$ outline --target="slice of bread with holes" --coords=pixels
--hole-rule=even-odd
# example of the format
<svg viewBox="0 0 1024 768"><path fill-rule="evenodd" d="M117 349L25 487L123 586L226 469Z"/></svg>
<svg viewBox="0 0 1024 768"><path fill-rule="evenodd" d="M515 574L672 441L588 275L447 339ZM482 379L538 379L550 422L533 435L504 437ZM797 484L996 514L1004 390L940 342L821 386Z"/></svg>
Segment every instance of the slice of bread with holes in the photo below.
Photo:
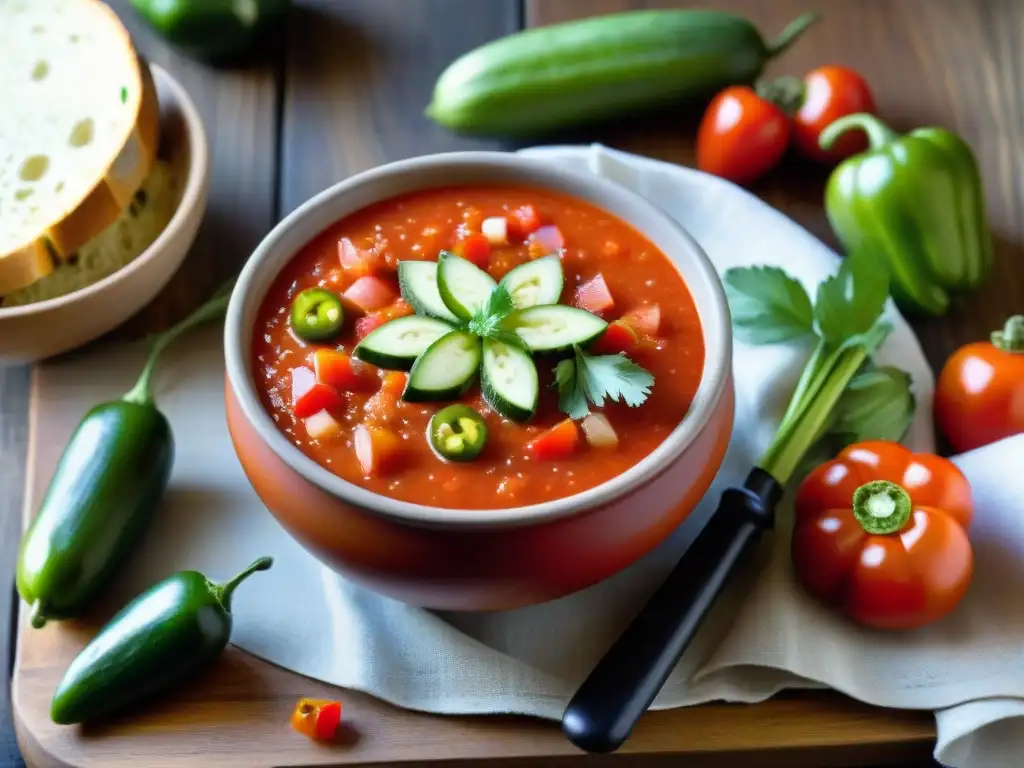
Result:
<svg viewBox="0 0 1024 768"><path fill-rule="evenodd" d="M36 301L47 297L49 289L32 291L34 285L66 265L74 266L81 250L125 220L132 205L154 173L159 135L159 112L156 93L149 70L137 54L129 36L114 12L98 0L0 0L0 93L4 94L0 117L0 296L5 307L13 293ZM72 287L90 279L90 275L70 280ZM59 294L66 278L52 283Z"/></svg>

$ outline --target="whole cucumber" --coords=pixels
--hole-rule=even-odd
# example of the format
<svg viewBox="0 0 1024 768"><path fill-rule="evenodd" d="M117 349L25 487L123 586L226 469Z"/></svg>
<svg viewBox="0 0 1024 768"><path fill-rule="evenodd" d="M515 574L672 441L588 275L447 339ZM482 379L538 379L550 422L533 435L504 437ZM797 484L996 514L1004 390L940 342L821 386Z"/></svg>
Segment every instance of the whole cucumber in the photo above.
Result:
<svg viewBox="0 0 1024 768"><path fill-rule="evenodd" d="M438 123L463 134L525 136L586 124L641 108L707 96L726 85L752 82L759 76L767 62L784 51L818 17L807 13L794 20L774 41L766 42L752 22L731 13L701 10L647 10L611 14L526 30L485 44L459 57L438 78L427 115Z"/></svg>

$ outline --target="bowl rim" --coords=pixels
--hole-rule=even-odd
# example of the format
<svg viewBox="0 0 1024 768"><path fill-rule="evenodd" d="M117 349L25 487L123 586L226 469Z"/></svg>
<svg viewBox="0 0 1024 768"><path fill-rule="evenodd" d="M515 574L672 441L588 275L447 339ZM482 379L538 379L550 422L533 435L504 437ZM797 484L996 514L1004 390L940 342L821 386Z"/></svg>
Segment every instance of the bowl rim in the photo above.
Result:
<svg viewBox="0 0 1024 768"><path fill-rule="evenodd" d="M508 151L481 150L438 153L393 161L359 173L318 192L281 220L263 239L246 262L233 289L224 325L226 373L231 390L243 415L277 457L309 483L336 498L377 515L409 524L478 529L536 524L564 518L612 503L666 470L694 442L712 420L731 376L732 344L728 307L723 285L711 261L701 247L677 221L639 194L600 175L558 167L554 172L593 192L590 203L602 207L596 200L605 199L608 209L634 206L673 234L696 261L695 267L711 300L710 312L700 312L704 340L713 335L722 340L715 349L705 344L705 360L701 380L688 412L658 446L628 470L596 486L573 495L536 504L483 510L452 508L418 504L388 497L346 480L324 468L287 439L264 408L252 380L243 340L251 340L251 330L242 325L248 308L254 304L258 308L265 295L254 296L252 288L263 262L274 255L288 230L301 227L323 207L365 185L386 181L388 177L455 166L498 166L522 177L520 183L546 187L541 180L553 173L550 163ZM643 233L640 225L619 213L613 214ZM303 246L320 234L322 228L303 238ZM389 198L366 201L360 208ZM624 205L611 205L616 199Z"/></svg>
<svg viewBox="0 0 1024 768"><path fill-rule="evenodd" d="M159 65L150 63L149 66L155 82L170 91L172 101L182 114L189 147L189 165L184 189L175 210L167 224L149 246L130 262L104 278L69 293L41 301L14 307L0 308L0 319L31 316L74 303L99 293L134 273L145 269L148 263L159 258L166 250L167 244L176 237L185 225L187 218L193 215L201 202L209 167L209 158L207 140L203 123L197 108L184 87L169 73Z"/></svg>

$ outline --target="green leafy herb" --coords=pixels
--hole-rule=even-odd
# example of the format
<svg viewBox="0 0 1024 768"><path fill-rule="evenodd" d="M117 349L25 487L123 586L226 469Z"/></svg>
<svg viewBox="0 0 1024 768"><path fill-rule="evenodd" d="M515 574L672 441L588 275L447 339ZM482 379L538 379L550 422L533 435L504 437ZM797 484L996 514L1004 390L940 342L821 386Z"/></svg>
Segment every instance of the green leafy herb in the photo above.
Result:
<svg viewBox="0 0 1024 768"><path fill-rule="evenodd" d="M624 402L633 408L645 403L655 378L646 370L621 354L593 356L585 353L577 345L574 349L574 357L559 362L554 369L555 383L559 397L559 408L573 419L583 418L590 413L590 404L601 408L607 400Z"/></svg>
<svg viewBox="0 0 1024 768"><path fill-rule="evenodd" d="M778 343L814 334L814 317L810 298L801 284L781 269L774 267L753 267L745 269L733 269L726 272L724 281L735 333L738 339L750 344Z"/></svg>
<svg viewBox="0 0 1024 768"><path fill-rule="evenodd" d="M499 284L491 293L485 306L472 317L465 325L466 330L482 338L489 338L514 347L523 348L523 343L519 337L514 331L503 326L503 321L513 312L515 308L513 299L506 286Z"/></svg>
<svg viewBox="0 0 1024 768"><path fill-rule="evenodd" d="M806 330L807 311L783 306L803 307L791 277L763 268L730 269L725 276L727 286L741 286L745 290L731 289L728 295L735 324L739 318L745 330L736 334L748 343L761 344L793 339L811 333L816 339L815 348L806 364L773 441L758 464L782 484L786 484L811 449L831 430L841 429L846 436L879 433L883 417L876 417L877 404L871 403L865 392L876 392L882 381L878 377L861 379L857 389L851 389L852 382L893 328L881 318L889 288L888 273L875 253L853 252L844 259L837 273L820 284L811 316L814 326ZM901 403L887 414L896 419L889 432L912 417L914 401L896 397ZM899 394L899 387L909 384L896 380L889 394ZM755 307L753 296L761 297Z"/></svg>
<svg viewBox="0 0 1024 768"><path fill-rule="evenodd" d="M837 404L834 421L827 434L842 442L840 447L867 440L882 440L899 441L904 437L913 419L917 401L911 391L911 376L905 372L892 366L876 368L869 366L853 378Z"/></svg>

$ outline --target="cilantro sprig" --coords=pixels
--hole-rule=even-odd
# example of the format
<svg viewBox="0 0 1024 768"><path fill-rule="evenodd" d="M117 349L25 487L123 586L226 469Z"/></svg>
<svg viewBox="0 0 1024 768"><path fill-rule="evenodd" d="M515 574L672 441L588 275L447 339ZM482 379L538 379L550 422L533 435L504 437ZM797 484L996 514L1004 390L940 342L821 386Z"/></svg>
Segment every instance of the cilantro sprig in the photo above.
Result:
<svg viewBox="0 0 1024 768"><path fill-rule="evenodd" d="M510 346L522 348L525 347L518 335L511 329L503 324L516 308L512 295L504 285L498 284L491 293L486 304L475 313L471 319L460 325L461 328L480 337L495 340Z"/></svg>
<svg viewBox="0 0 1024 768"><path fill-rule="evenodd" d="M558 391L560 409L572 419L580 419L590 414L590 404L600 408L605 404L605 400L621 401L632 407L642 405L646 400L654 383L654 378L652 374L620 353L608 355L590 355L574 345L574 356L559 362L554 368L555 384Z"/></svg>
<svg viewBox="0 0 1024 768"><path fill-rule="evenodd" d="M847 255L837 273L819 284L813 304L800 283L780 269L772 267L734 268L723 276L737 340L751 345L801 340L814 341L814 349L803 370L775 436L758 465L782 484L788 482L809 452L825 437L848 439L892 439L898 426L902 435L911 420L915 404L910 392L910 376L897 376L886 369L873 369L872 356L893 328L882 316L889 289L889 275L882 259L872 252L860 251ZM880 412L888 413L892 421L876 416Z"/></svg>

